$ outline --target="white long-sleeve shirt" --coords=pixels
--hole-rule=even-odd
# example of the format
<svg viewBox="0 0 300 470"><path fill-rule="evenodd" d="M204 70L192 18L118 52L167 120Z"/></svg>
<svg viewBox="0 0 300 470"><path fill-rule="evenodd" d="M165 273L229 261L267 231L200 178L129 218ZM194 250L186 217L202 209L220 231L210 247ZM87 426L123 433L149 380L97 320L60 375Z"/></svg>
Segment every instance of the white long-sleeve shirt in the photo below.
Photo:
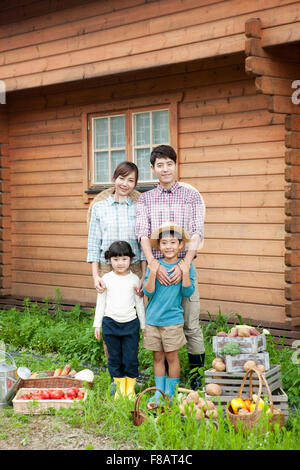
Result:
<svg viewBox="0 0 300 470"><path fill-rule="evenodd" d="M102 294L98 293L93 327L102 327L103 316L107 316L120 323L132 321L138 316L141 329L145 329L145 310L143 297L138 296L135 292L135 288L139 286L139 280L138 276L130 271L130 273L126 275L118 275L111 271L102 276L102 278L106 285L106 289Z"/></svg>

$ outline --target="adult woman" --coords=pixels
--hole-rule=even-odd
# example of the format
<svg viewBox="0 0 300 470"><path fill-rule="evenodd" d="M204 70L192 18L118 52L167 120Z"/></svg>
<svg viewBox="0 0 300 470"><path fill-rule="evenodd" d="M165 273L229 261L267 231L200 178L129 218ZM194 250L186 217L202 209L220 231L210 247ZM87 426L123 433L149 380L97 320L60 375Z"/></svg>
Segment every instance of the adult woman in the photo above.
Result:
<svg viewBox="0 0 300 470"><path fill-rule="evenodd" d="M134 189L137 183L138 177L138 167L132 162L124 161L117 166L113 175L114 186L100 193L94 200L88 213L89 230L87 262L92 263L92 273L95 287L98 293L102 293L105 288L105 284L101 278L104 274L111 270L111 266L105 258L104 254L113 241L122 240L126 241L130 244L135 256L132 260L130 269L141 278L137 294L138 292L142 297L142 285L145 277L146 267L145 257L135 235L136 205L140 193Z"/></svg>

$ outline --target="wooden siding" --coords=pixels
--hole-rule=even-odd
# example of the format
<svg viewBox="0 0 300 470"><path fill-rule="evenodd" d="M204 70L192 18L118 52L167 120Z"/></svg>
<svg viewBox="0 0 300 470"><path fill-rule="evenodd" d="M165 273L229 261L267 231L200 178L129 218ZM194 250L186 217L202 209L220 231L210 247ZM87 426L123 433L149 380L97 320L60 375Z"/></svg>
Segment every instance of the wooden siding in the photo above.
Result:
<svg viewBox="0 0 300 470"><path fill-rule="evenodd" d="M0 55L1 74L0 79L4 80L8 91L42 86L109 75L211 57L240 52L245 50L245 22L252 17L261 18L264 35L264 47L300 40L300 2L293 0L229 0L225 1L211 0L154 0L115 0L99 2L68 0L59 8L57 2L37 1L9 3L5 10L1 12L0 27Z"/></svg>
<svg viewBox="0 0 300 470"><path fill-rule="evenodd" d="M12 218L12 277L11 292L13 296L52 297L56 287L60 287L64 300L93 303L95 299L90 267L86 262L87 229L86 222L87 205L82 197L81 114L92 104L104 110L108 99L120 100L157 93L183 92L183 99L178 105L179 178L194 185L201 191L207 207L206 242L196 261L198 271L202 310L217 314L219 306L225 314L231 310L244 316L281 322L285 322L285 245L284 140L285 132L284 115L268 113L268 97L257 93L254 80L244 72L245 55L241 54L155 69L146 72L130 73L102 80L87 82L81 88L62 85L48 90L27 91L11 94L9 106Z"/></svg>
<svg viewBox="0 0 300 470"><path fill-rule="evenodd" d="M285 256L285 279L286 283L285 294L285 302L286 314L292 326L300 326L300 281L298 273L300 266L299 246L300 218L300 198L299 194L300 172L299 160L300 152L300 106L292 103L292 92L291 83L300 76L299 56L300 52L300 46L286 49L286 55L278 54L276 50L264 51L263 46L263 34L260 19L247 21L246 28L246 51L248 56L246 60L246 69L252 76L257 74L256 86L263 96L268 98L268 109L278 117L284 117L285 121L284 141L285 145L285 193L286 197L285 210L285 229L286 233L285 242L286 251Z"/></svg>
<svg viewBox="0 0 300 470"><path fill-rule="evenodd" d="M10 171L8 141L9 143L8 126L8 113L6 104L0 104L0 166L1 170L0 181L0 213L1 217L0 240L0 291L3 296L10 292L11 282L11 222L10 199Z"/></svg>

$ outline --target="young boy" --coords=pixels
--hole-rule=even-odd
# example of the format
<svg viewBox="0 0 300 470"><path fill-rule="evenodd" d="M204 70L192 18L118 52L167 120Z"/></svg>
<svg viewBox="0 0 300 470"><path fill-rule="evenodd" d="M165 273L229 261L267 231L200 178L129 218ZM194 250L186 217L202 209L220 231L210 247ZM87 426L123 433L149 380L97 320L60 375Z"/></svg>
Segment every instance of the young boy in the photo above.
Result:
<svg viewBox="0 0 300 470"><path fill-rule="evenodd" d="M149 301L146 308L146 325L144 333L143 346L148 349L153 351L153 364L155 380L155 386L164 392L171 398L180 380L180 364L178 356L178 350L187 343L183 330L184 319L183 314L183 309L181 305L182 297L190 297L194 291L194 266L189 267L188 263L183 259L179 261L178 254L184 247L189 238L186 231L174 223L167 223L158 228L151 236L151 245L162 253L163 258L152 260L147 270L143 290ZM182 281L176 284L161 284L156 277L158 269L162 264L168 272L173 266L178 265L182 273ZM155 395L149 400L149 406L153 401L155 406L159 405L160 392L156 391ZM165 358L168 362L169 376L166 377Z"/></svg>

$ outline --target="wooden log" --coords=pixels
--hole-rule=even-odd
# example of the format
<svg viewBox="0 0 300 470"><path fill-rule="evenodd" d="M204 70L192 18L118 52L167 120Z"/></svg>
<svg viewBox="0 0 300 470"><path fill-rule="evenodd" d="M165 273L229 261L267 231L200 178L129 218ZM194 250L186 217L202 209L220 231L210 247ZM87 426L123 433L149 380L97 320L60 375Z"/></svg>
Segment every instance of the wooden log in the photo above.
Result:
<svg viewBox="0 0 300 470"><path fill-rule="evenodd" d="M270 112L288 114L300 114L300 106L298 105L293 104L291 98L292 92L290 96L278 96L274 95L269 98L269 103L268 108Z"/></svg>
<svg viewBox="0 0 300 470"><path fill-rule="evenodd" d="M274 306L242 302L235 302L207 299L202 296L200 290L201 304L201 312L208 312L212 315L217 315L221 309L222 314L240 315L245 322L253 320L262 321L266 322L271 321L284 323L286 320L286 316L285 307L279 306Z"/></svg>
<svg viewBox="0 0 300 470"><path fill-rule="evenodd" d="M255 272L254 276L252 272L237 270L204 268L197 268L199 278L202 283L209 284L246 287L251 287L273 289L282 289L284 285L285 277L283 273L272 273L272 275L266 272ZM285 273L286 275L287 270L286 268Z"/></svg>
<svg viewBox="0 0 300 470"><path fill-rule="evenodd" d="M277 158L285 155L286 148L283 141L277 140L276 141L244 143L223 146L219 146L184 148L179 148L179 163L209 162L220 161L247 160L271 158Z"/></svg>
<svg viewBox="0 0 300 470"><path fill-rule="evenodd" d="M300 283L294 283L285 288L285 293L286 299L293 301L298 300L300 300Z"/></svg>
<svg viewBox="0 0 300 470"><path fill-rule="evenodd" d="M285 240L285 246L287 249L296 250L300 250L300 234L295 233L291 234L290 233L286 235Z"/></svg>
<svg viewBox="0 0 300 470"><path fill-rule="evenodd" d="M196 268L227 269L234 269L238 271L247 270L251 271L283 273L285 267L283 257L246 256L248 255L238 255L208 254L202 253L195 261Z"/></svg>
<svg viewBox="0 0 300 470"><path fill-rule="evenodd" d="M246 303L256 303L277 306L285 306L285 295L284 290L277 290L258 288L259 289L253 288L230 286L226 286L210 285L199 283L199 292L201 293L201 297L214 300L219 298L219 301L237 302Z"/></svg>
<svg viewBox="0 0 300 470"><path fill-rule="evenodd" d="M297 322L296 323L296 318L298 319L300 318L299 314L300 308L300 302L299 300L295 300L291 302L286 304L286 314L287 316L292 318L293 319L295 318L293 325L294 326L296 326Z"/></svg>
<svg viewBox="0 0 300 470"><path fill-rule="evenodd" d="M287 115L285 118L285 126L286 130L291 131L296 131L300 132L300 116L294 115ZM300 152L298 152L299 154L300 156Z"/></svg>
<svg viewBox="0 0 300 470"><path fill-rule="evenodd" d="M285 221L285 228L286 232L292 232L290 233L300 232L300 217L287 217Z"/></svg>
<svg viewBox="0 0 300 470"><path fill-rule="evenodd" d="M285 160L287 165L300 165L300 150L296 149L288 148L285 153Z"/></svg>
<svg viewBox="0 0 300 470"><path fill-rule="evenodd" d="M300 148L300 132L292 131L287 131L286 134L285 139L285 143L286 147L291 148Z"/></svg>
<svg viewBox="0 0 300 470"><path fill-rule="evenodd" d="M300 266L300 250L295 250L287 250L285 256L285 262L287 266Z"/></svg>
<svg viewBox="0 0 300 470"><path fill-rule="evenodd" d="M274 94L287 96L290 97L292 92L292 87L291 87L293 80L289 79L273 77L265 76L259 76L255 78L255 83L257 91L266 95L274 95Z"/></svg>
<svg viewBox="0 0 300 470"><path fill-rule="evenodd" d="M285 163L283 158L276 158L272 159L265 159L267 160L260 159L259 164L259 169L256 167L255 160L235 161L230 161L206 163L204 162L200 164L201 171L200 169L201 178L208 177L225 176L246 175L263 174L263 175L284 173ZM188 178L194 176L199 170L199 163L182 163L180 166L180 178Z"/></svg>
<svg viewBox="0 0 300 470"><path fill-rule="evenodd" d="M245 23L245 34L247 38L261 38L262 34L261 27L261 22L260 18L249 18Z"/></svg>
<svg viewBox="0 0 300 470"><path fill-rule="evenodd" d="M259 57L255 57L251 56L246 58L245 63L245 69L247 73L252 73L258 75L265 75L279 78L290 79L294 80L297 75L300 71L300 67L296 64L292 64L288 62L284 63L284 62L269 58Z"/></svg>

